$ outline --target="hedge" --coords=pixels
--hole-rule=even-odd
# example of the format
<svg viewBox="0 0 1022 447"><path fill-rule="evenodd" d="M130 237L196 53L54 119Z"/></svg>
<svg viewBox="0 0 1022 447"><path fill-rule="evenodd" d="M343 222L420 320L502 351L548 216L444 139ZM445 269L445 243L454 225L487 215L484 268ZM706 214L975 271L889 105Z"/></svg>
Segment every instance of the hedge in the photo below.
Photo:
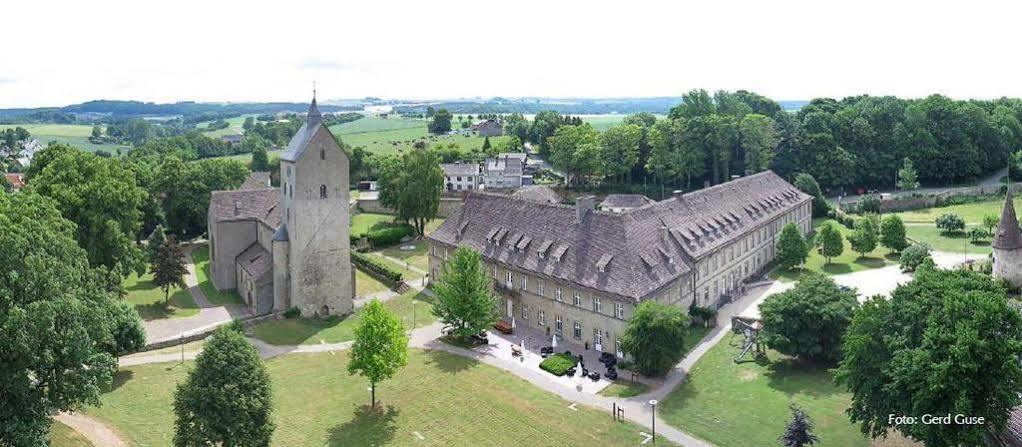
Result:
<svg viewBox="0 0 1022 447"><path fill-rule="evenodd" d="M379 261L367 255L356 252L351 253L352 262L358 267L364 270L366 273L375 278L386 282L391 286L402 280L402 273Z"/></svg>
<svg viewBox="0 0 1022 447"><path fill-rule="evenodd" d="M382 247L394 245L400 242L403 238L414 235L414 228L406 224L399 225L373 230L363 233L350 235L350 243L355 244L365 236L373 247Z"/></svg>
<svg viewBox="0 0 1022 447"><path fill-rule="evenodd" d="M540 365L540 368L549 372L557 376L563 376L567 370L577 365L577 358L561 353L552 355L543 360Z"/></svg>

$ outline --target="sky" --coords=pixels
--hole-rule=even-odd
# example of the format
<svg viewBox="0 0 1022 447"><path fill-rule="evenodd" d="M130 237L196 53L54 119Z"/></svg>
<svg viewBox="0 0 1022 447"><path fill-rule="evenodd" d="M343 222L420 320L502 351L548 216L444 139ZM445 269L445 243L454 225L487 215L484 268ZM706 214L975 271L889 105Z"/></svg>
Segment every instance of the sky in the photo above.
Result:
<svg viewBox="0 0 1022 447"><path fill-rule="evenodd" d="M0 26L0 108L68 105L94 99L239 102L308 100L315 80L320 100L366 97L429 99L471 97L624 97L677 96L691 89L748 89L781 101L865 94L916 97L939 93L958 98L1022 97L1017 19L1022 11L1020 2L812 1L570 1L566 0L460 1L261 1L177 0L170 2L17 0L3 3L4 26Z"/></svg>

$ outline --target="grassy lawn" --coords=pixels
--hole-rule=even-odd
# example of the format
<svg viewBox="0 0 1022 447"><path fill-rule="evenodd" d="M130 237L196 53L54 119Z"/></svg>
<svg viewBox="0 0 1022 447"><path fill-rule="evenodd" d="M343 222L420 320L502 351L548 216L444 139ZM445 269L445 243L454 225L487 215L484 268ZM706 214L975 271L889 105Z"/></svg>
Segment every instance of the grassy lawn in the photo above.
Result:
<svg viewBox="0 0 1022 447"><path fill-rule="evenodd" d="M822 272L828 274L840 274L893 265L897 262L897 258L888 255L888 249L879 245L875 250L861 257L858 252L853 251L848 240L853 231L831 219L814 219L813 224L814 229L818 232L820 227L826 222L831 222L834 227L840 231L844 239L844 251L840 256L832 258L830 263L815 249L810 250L809 255L802 271L796 270L783 270L776 268L767 275L772 279L786 281L796 281L803 271L809 271Z"/></svg>
<svg viewBox="0 0 1022 447"><path fill-rule="evenodd" d="M431 146L439 144L445 145L453 143L466 150L481 149L485 138L474 135L430 135L427 129L428 121L419 119L395 117L390 118L366 117L356 121L333 126L329 129L345 143L353 147L364 147L367 151L377 154L390 154L410 149L415 142L421 140ZM491 144L499 144L509 137L502 136L490 138ZM453 119L452 126L455 130L460 128L457 119Z"/></svg>
<svg viewBox="0 0 1022 447"><path fill-rule="evenodd" d="M368 381L358 376L350 376L345 372L349 357L347 352L285 355L266 361L274 391L274 446L310 446L501 445L510 440L532 446L635 446L640 442L639 427L633 424L616 422L606 413L580 405L577 411L570 409L567 402L495 367L448 353L411 350L407 365L395 377L377 386L378 410L368 410ZM102 396L102 407L87 409L87 413L111 424L133 444L141 446L170 445L173 434L173 391L193 366L193 361L182 364L160 364L123 368L118 372L113 390ZM664 440L658 440L656 445L668 445Z"/></svg>
<svg viewBox="0 0 1022 447"><path fill-rule="evenodd" d="M381 256L380 252L369 252L367 254L382 263L389 266L393 269L402 273L402 280L410 284L414 281L423 277L425 275L418 271L410 269L406 263L407 262L396 262L382 256ZM413 268L417 266L416 260L411 260L411 265ZM422 270L427 270L423 266Z"/></svg>
<svg viewBox="0 0 1022 447"><path fill-rule="evenodd" d="M387 285L375 279L359 269L356 269L356 287L355 294L358 296L367 296L371 294L381 292L389 289Z"/></svg>
<svg viewBox="0 0 1022 447"><path fill-rule="evenodd" d="M850 396L833 383L832 375L824 368L801 365L774 351L768 351L768 359L760 363L750 362L735 364L732 360L739 348L731 347L726 338L708 352L695 366L685 381L661 402L660 415L671 425L723 447L732 446L757 446L778 445L777 440L790 416L788 407L792 402L803 408L815 423L815 432L823 446L879 446L914 445L901 440L890 439L882 443L870 443L848 419L844 412L850 402Z"/></svg>
<svg viewBox="0 0 1022 447"><path fill-rule="evenodd" d="M938 217L944 214L957 214L963 218L968 224L981 224L985 215L994 215L999 217L1003 202L1003 197L996 199L959 205L954 205L943 207L929 208L896 213L907 223L911 222L933 224ZM1014 203L1017 210L1022 204L1022 198L1015 196Z"/></svg>
<svg viewBox="0 0 1022 447"><path fill-rule="evenodd" d="M405 261L401 264L403 268L405 262L422 270L428 270L427 242L423 240L418 240L407 243L403 243L396 246L389 247L379 251L383 255L403 261ZM408 245L414 246L414 250L406 250L401 248Z"/></svg>
<svg viewBox="0 0 1022 447"><path fill-rule="evenodd" d="M906 230L907 237L913 241L924 242L936 251L940 251L958 254L966 253L966 249L969 254L989 254L993 251L990 246L990 239L988 238L973 243L967 233L974 227L978 227L981 225L967 225L964 233L952 235L942 235L935 225L931 224L907 225Z"/></svg>
<svg viewBox="0 0 1022 447"><path fill-rule="evenodd" d="M617 380L599 392L600 395L611 397L623 397L621 398L633 397L647 392L650 388L646 385L638 382L630 382L626 380Z"/></svg>
<svg viewBox="0 0 1022 447"><path fill-rule="evenodd" d="M201 289L206 298L212 303L217 305L238 304L243 304L243 302L238 294L234 291L220 291L215 288L209 277L209 271L210 267L208 245L203 245L194 249L191 254L196 270L197 278Z"/></svg>
<svg viewBox="0 0 1022 447"><path fill-rule="evenodd" d="M84 437L66 425L54 420L52 423L50 434L50 443L51 447L93 447L94 445Z"/></svg>
<svg viewBox="0 0 1022 447"><path fill-rule="evenodd" d="M184 289L172 288L168 304L164 304L164 291L152 283L152 273L147 273L140 277L134 274L123 280L122 285L127 292L125 300L133 305L144 320L149 320L174 317L186 317L196 315L199 309L188 290Z"/></svg>
<svg viewBox="0 0 1022 447"><path fill-rule="evenodd" d="M178 354L182 352L193 352L200 351L205 340L197 340L180 345L172 346L149 351L141 352L120 357L122 359L126 359L138 357L143 357L156 355L173 354Z"/></svg>
<svg viewBox="0 0 1022 447"><path fill-rule="evenodd" d="M254 337L274 345L291 345L347 342L353 339L353 329L359 318L361 312L357 309L354 315L327 319L310 319L300 318L275 320L259 324L251 328L251 333ZM434 323L437 319L431 314L432 298L424 294L412 291L401 296L383 302L384 306L396 314L408 328L412 329L413 309L412 300L416 301L414 308L415 328Z"/></svg>
<svg viewBox="0 0 1022 447"><path fill-rule="evenodd" d="M396 225L394 222L394 216L390 215L366 213L360 213L351 217L350 222L350 230L351 234L360 234L365 233L373 229L380 229Z"/></svg>

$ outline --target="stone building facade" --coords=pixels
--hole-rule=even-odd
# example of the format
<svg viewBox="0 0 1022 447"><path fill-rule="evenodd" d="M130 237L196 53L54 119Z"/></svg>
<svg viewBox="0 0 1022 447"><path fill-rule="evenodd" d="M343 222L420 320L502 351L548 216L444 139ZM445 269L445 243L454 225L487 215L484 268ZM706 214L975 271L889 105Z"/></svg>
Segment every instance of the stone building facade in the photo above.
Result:
<svg viewBox="0 0 1022 447"><path fill-rule="evenodd" d="M347 155L327 128L313 98L305 123L291 140L280 162L280 188L269 187L260 181L248 182L240 190L212 192L208 215L208 225L212 282L219 291L235 289L254 313L261 314L296 307L303 316L345 314L353 311L354 273L350 260L348 189L349 160Z"/></svg>
<svg viewBox="0 0 1022 447"><path fill-rule="evenodd" d="M743 282L767 266L774 257L776 240L784 224L795 222L803 233L811 232L811 198L769 171L617 213L595 210L595 200L589 196L578 200L575 206L545 203L490 193L470 193L461 209L429 236L429 261L431 282L443 275L443 264L459 245L479 251L498 291L501 318L518 326L528 325L580 346L620 355L620 339L636 305L649 299L687 309L692 304L716 309L742 291Z"/></svg>
<svg viewBox="0 0 1022 447"><path fill-rule="evenodd" d="M994 258L993 265L993 277L1004 279L1015 287L1022 287L1022 234L1014 207L1011 189L1009 188L1006 195L997 229L992 242Z"/></svg>

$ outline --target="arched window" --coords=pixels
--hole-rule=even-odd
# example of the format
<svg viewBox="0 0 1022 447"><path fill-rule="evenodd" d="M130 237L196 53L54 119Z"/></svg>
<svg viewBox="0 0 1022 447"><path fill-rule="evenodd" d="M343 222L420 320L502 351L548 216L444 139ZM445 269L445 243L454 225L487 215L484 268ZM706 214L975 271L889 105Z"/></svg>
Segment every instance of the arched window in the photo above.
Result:
<svg viewBox="0 0 1022 447"><path fill-rule="evenodd" d="M321 156L321 160L325 160L325 149L321 149L320 156Z"/></svg>
<svg viewBox="0 0 1022 447"><path fill-rule="evenodd" d="M325 185L321 185L320 190L320 198L323 199L327 198L327 189Z"/></svg>

